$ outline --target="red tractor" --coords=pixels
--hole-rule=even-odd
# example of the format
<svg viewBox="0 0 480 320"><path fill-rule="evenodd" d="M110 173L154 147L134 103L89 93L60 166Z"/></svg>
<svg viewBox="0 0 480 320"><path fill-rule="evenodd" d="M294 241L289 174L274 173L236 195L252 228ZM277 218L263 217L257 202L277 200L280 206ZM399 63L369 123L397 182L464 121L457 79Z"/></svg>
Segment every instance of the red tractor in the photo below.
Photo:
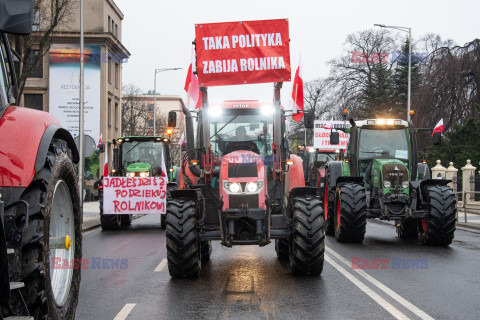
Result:
<svg viewBox="0 0 480 320"><path fill-rule="evenodd" d="M303 156L305 175L305 180L308 185L315 187L320 191L323 187L325 176L325 168L327 163L331 161L336 161L340 160L340 154L341 150L337 149L317 149L313 147L307 147L305 153L304 151Z"/></svg>
<svg viewBox="0 0 480 320"><path fill-rule="evenodd" d="M183 158L179 190L172 191L167 207L166 227L168 267L171 276L175 278L200 276L202 263L209 260L212 248L211 240L219 240L224 247L239 245L254 245L265 246L275 239L275 248L279 259L288 260L291 273L301 275L318 275L322 272L324 259L324 224L322 204L315 188L305 186L301 157L289 154L288 142L285 137L285 112L280 105L280 93L281 83L276 83L274 104L255 101L227 101L218 105L209 105L206 88L202 88L202 109L198 112L197 137L195 142L192 117L188 109L183 109L186 119L186 152Z"/></svg>
<svg viewBox="0 0 480 320"><path fill-rule="evenodd" d="M18 91L14 69L14 57L6 34L24 35L30 33L33 8L33 0L0 0L0 97L0 272L0 319L74 319L78 297L80 277L80 268L74 266L81 260L81 224L82 220L77 178L74 163L78 162L79 156L73 139L69 132L62 128L57 120L49 113L13 106Z"/></svg>

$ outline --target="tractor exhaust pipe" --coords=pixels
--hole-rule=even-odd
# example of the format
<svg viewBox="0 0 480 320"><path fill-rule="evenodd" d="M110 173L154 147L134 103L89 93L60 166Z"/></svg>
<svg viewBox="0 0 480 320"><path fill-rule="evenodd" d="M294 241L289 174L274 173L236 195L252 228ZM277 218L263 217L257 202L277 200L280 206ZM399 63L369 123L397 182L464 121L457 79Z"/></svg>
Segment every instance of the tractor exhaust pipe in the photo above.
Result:
<svg viewBox="0 0 480 320"><path fill-rule="evenodd" d="M187 158L189 169L195 176L200 177L201 175L201 171L198 166L190 165L190 160L194 159L195 157L194 135L193 122L191 113L186 106L182 104L182 109L185 116L186 136L186 145L187 153L188 157Z"/></svg>

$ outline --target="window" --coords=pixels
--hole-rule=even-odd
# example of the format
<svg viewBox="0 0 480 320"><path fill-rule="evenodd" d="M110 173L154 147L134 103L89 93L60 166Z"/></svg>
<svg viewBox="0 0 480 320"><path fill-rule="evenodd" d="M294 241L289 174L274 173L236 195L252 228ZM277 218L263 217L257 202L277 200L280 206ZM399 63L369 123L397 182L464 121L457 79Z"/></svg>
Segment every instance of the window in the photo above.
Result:
<svg viewBox="0 0 480 320"><path fill-rule="evenodd" d="M109 15L108 18L108 24L107 29L108 27L108 32L111 32L111 23L110 25L111 21L111 17Z"/></svg>
<svg viewBox="0 0 480 320"><path fill-rule="evenodd" d="M108 59L108 81L111 85L112 81L111 76L112 71L111 73L112 70L111 69L112 59L109 54Z"/></svg>
<svg viewBox="0 0 480 320"><path fill-rule="evenodd" d="M8 72L6 68L8 64L1 63L1 61L6 61L5 58L5 47L2 41L0 50L0 84L0 115L1 115L6 107L9 103L9 98L8 93L9 83Z"/></svg>
<svg viewBox="0 0 480 320"><path fill-rule="evenodd" d="M111 99L108 99L107 115L108 126L111 127Z"/></svg>
<svg viewBox="0 0 480 320"><path fill-rule="evenodd" d="M118 37L118 26L119 25L115 24L115 37L119 38Z"/></svg>
<svg viewBox="0 0 480 320"><path fill-rule="evenodd" d="M115 24L112 18L111 25L111 33L115 32L114 31L114 26Z"/></svg>
<svg viewBox="0 0 480 320"><path fill-rule="evenodd" d="M30 108L39 110L43 110L43 94L24 94L24 106Z"/></svg>
<svg viewBox="0 0 480 320"><path fill-rule="evenodd" d="M31 75L28 76L31 78L43 78L43 57L39 57L39 51L37 50L32 50L26 63L28 70L32 70L32 67L33 69L35 63L40 59L41 60L39 63L38 67L34 68Z"/></svg>
<svg viewBox="0 0 480 320"><path fill-rule="evenodd" d="M32 31L40 31L40 10L38 9L34 9L32 24Z"/></svg>
<svg viewBox="0 0 480 320"><path fill-rule="evenodd" d="M115 129L118 129L118 107L119 105L116 101L115 106L115 118L114 123L115 121Z"/></svg>
<svg viewBox="0 0 480 320"><path fill-rule="evenodd" d="M117 62L115 62L115 88L119 88L119 63Z"/></svg>

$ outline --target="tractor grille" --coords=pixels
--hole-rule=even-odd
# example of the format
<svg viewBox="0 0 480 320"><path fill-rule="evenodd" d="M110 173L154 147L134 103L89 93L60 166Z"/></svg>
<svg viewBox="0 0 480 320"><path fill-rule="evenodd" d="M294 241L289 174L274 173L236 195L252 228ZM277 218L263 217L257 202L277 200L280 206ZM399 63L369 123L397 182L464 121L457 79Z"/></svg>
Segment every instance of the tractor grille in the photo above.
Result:
<svg viewBox="0 0 480 320"><path fill-rule="evenodd" d="M392 185L392 189L396 187L401 188L402 182L407 181L408 181L408 171L406 166L402 164L383 164L382 169L383 181L390 181Z"/></svg>
<svg viewBox="0 0 480 320"><path fill-rule="evenodd" d="M248 205L248 208L258 208L259 206L259 202L258 198L259 198L258 194L254 194L256 195L230 195L229 198L229 204L230 208L234 209L237 208L241 208L242 204L244 206Z"/></svg>
<svg viewBox="0 0 480 320"><path fill-rule="evenodd" d="M257 169L257 163L253 162L255 163L230 163L228 166L228 177L231 178L254 177L257 177L258 174Z"/></svg>

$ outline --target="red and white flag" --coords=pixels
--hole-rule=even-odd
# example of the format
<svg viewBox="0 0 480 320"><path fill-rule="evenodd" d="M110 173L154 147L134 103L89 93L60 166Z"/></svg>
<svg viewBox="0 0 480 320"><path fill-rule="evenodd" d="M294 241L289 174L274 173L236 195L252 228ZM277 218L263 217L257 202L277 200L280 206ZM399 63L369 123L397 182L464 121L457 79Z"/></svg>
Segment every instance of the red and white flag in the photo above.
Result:
<svg viewBox="0 0 480 320"><path fill-rule="evenodd" d="M102 134L100 134L99 143L98 141L97 148L99 148L101 143L102 143Z"/></svg>
<svg viewBox="0 0 480 320"><path fill-rule="evenodd" d="M108 146L106 146L105 151L105 158L104 169L103 176L105 177L109 176L108 159Z"/></svg>
<svg viewBox="0 0 480 320"><path fill-rule="evenodd" d="M292 93L292 97L294 104L293 111L294 109L295 114L293 114L292 119L298 122L303 118L304 114L304 99L303 82L300 65L301 63L301 59L299 59L299 64L296 71L294 79Z"/></svg>
<svg viewBox="0 0 480 320"><path fill-rule="evenodd" d="M432 133L432 137L435 132L444 132L444 124L443 117L436 125Z"/></svg>
<svg viewBox="0 0 480 320"><path fill-rule="evenodd" d="M178 142L178 143L182 148L184 145L184 132L182 132L182 134Z"/></svg>
<svg viewBox="0 0 480 320"><path fill-rule="evenodd" d="M186 80L184 88L187 94L187 106L189 109L192 105L196 109L201 108L201 97L200 93L198 77L194 73L196 69L195 64L196 66L195 59L195 51L193 47L192 50L191 62L188 69Z"/></svg>
<svg viewBox="0 0 480 320"><path fill-rule="evenodd" d="M329 124L327 124L327 123L323 125L322 129L332 130L330 129L332 129L333 117L332 117Z"/></svg>
<svg viewBox="0 0 480 320"><path fill-rule="evenodd" d="M162 169L162 177L163 177L167 178L167 182L168 182L168 176L166 167L165 163L165 159L162 158L161 171Z"/></svg>

